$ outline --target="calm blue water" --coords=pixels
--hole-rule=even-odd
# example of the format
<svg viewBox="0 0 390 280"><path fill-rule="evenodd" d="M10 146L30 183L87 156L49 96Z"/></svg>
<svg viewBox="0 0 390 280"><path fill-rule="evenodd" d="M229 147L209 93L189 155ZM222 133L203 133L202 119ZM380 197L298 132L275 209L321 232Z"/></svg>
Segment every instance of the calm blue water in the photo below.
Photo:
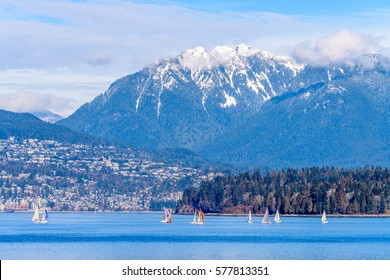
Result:
<svg viewBox="0 0 390 280"><path fill-rule="evenodd" d="M156 213L50 213L49 224L35 224L31 222L32 213L0 213L0 259L87 259L91 260L104 259L120 260L125 259L177 259L181 260L192 259L290 259L390 259L390 218L329 218L329 224L321 224L320 217L282 217L283 222L279 224L263 225L260 217L254 217L254 224L247 224L245 217L207 217L204 225L191 225L192 216L174 215L173 225L159 223L161 215Z"/></svg>

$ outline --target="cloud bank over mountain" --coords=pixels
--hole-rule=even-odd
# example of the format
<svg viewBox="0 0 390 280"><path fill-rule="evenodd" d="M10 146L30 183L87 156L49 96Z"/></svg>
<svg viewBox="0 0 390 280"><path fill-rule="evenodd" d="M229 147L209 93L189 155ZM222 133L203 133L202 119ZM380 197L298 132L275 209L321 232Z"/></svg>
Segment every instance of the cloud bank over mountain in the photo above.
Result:
<svg viewBox="0 0 390 280"><path fill-rule="evenodd" d="M71 98L67 98L49 94L40 94L32 92L20 92L10 95L0 95L0 109L3 109L15 112L29 112L44 111L49 110L56 113L62 114L75 107L75 100Z"/></svg>
<svg viewBox="0 0 390 280"><path fill-rule="evenodd" d="M313 43L309 41L306 41L297 45L292 51L292 55L298 62L313 65L322 66L326 66L338 64L344 64L350 66L356 65L356 59L363 54L375 52L380 48L380 44L383 40L383 38L365 34L361 34L345 30L344 30L319 39Z"/></svg>

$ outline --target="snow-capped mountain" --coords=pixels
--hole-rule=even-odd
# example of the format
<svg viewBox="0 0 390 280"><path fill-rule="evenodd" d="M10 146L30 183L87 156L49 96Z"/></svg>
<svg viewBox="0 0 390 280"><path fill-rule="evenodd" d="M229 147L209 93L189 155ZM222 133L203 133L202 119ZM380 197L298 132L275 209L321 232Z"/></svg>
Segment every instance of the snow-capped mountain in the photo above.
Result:
<svg viewBox="0 0 390 280"><path fill-rule="evenodd" d="M286 91L303 68L285 57L275 57L268 53L242 45L236 48L218 47L209 52L200 47L186 51L174 58L160 60L138 72L118 80L112 84L108 90L90 103L83 106L67 119L59 123L80 131L90 132L99 136L127 143L137 147L159 148L170 147L179 147L197 150L220 134L255 114L264 102Z"/></svg>
<svg viewBox="0 0 390 280"><path fill-rule="evenodd" d="M378 55L359 56L355 65L334 65L327 67L319 67L298 65L287 57L278 57L254 48L241 45L236 48L220 47L207 51L200 47L186 51L174 58L160 60L138 72L120 79L113 83L108 90L90 103L84 105L72 115L58 123L83 132L88 132L110 140L129 144L135 147L160 148L186 148L199 153L208 158L235 165L280 167L318 165L343 165L356 166L364 164L390 164L390 84L389 59Z"/></svg>

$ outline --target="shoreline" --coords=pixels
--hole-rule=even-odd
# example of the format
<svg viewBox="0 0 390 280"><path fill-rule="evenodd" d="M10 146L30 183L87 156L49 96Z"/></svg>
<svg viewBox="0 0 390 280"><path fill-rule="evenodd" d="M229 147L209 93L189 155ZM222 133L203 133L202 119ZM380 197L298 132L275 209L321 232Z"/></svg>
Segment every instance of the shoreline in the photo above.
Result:
<svg viewBox="0 0 390 280"><path fill-rule="evenodd" d="M327 214L327 217L335 217L340 218L347 217L360 218L358 217L371 218L390 218L390 214ZM138 214L143 213L148 214L161 213L161 211L97 211L96 214L103 213L136 213ZM205 213L205 216L213 216L236 217L246 217L248 214L239 214L217 213ZM283 214L282 217L321 217L323 214ZM48 210L52 213L96 213L93 211L52 211ZM12 214L19 213L33 213L33 210L27 210L23 211L0 211L0 215L2 213ZM176 215L193 216L193 213L173 213ZM263 217L263 214L253 214L252 212L252 217ZM273 214L269 216L275 216Z"/></svg>

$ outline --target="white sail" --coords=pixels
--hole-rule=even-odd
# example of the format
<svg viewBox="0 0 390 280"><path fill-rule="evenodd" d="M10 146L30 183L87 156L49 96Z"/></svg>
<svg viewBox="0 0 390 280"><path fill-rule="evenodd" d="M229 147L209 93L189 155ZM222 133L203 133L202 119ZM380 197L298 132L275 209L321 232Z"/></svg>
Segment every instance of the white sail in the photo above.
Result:
<svg viewBox="0 0 390 280"><path fill-rule="evenodd" d="M34 214L32 218L32 221L36 223L40 221L39 216L39 211L38 206L37 206L34 212Z"/></svg>
<svg viewBox="0 0 390 280"><path fill-rule="evenodd" d="M167 223L169 219L170 213L169 209L165 207L163 207L162 216L162 218L160 222L165 223Z"/></svg>
<svg viewBox="0 0 390 280"><path fill-rule="evenodd" d="M201 211L203 210L195 210L193 221L191 221L191 224L203 224L205 217L203 212Z"/></svg>
<svg viewBox="0 0 390 280"><path fill-rule="evenodd" d="M41 220L40 219L40 223L47 223L48 221L48 213L47 209L44 209Z"/></svg>
<svg viewBox="0 0 390 280"><path fill-rule="evenodd" d="M252 223L253 222L252 219L251 210L249 210L247 221L247 223Z"/></svg>
<svg viewBox="0 0 390 280"><path fill-rule="evenodd" d="M40 224L47 223L48 221L48 213L47 209L44 209L44 210L40 212L39 209L38 204L35 209L34 214L32 220L35 223L42 223ZM40 219L39 214L42 213L42 217Z"/></svg>
<svg viewBox="0 0 390 280"><path fill-rule="evenodd" d="M170 207L168 216L167 221L168 224L172 224L172 210Z"/></svg>
<svg viewBox="0 0 390 280"><path fill-rule="evenodd" d="M328 223L328 221L326 215L325 210L324 210L321 218L321 222L324 223Z"/></svg>
<svg viewBox="0 0 390 280"><path fill-rule="evenodd" d="M281 221L279 211L278 209L275 215L274 220L274 221L278 223L282 222Z"/></svg>
<svg viewBox="0 0 390 280"><path fill-rule="evenodd" d="M266 211L263 218L262 223L265 224L270 224L271 222L269 220L269 211L267 206Z"/></svg>

